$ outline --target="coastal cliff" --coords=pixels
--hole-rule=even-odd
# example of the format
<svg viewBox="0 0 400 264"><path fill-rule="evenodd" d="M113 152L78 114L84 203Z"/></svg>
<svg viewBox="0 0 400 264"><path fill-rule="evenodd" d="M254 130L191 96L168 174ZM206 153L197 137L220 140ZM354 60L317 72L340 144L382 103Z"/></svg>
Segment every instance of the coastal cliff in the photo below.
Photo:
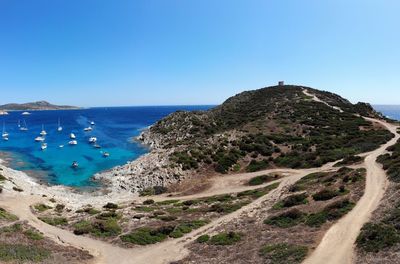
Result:
<svg viewBox="0 0 400 264"><path fill-rule="evenodd" d="M159 186L167 187L193 177L201 177L205 175L256 171L275 167L292 168L305 168L318 167L329 162L374 149L392 137L386 130L365 120L360 116L382 118L369 104L364 103L352 104L347 100L333 93L321 91L308 87L284 85L243 92L228 99L221 105L207 111L178 111L157 122L142 133L137 139L150 147L150 152L134 161L94 176L95 179L104 181L115 188L138 192L150 187ZM307 94L312 93L318 100Z"/></svg>

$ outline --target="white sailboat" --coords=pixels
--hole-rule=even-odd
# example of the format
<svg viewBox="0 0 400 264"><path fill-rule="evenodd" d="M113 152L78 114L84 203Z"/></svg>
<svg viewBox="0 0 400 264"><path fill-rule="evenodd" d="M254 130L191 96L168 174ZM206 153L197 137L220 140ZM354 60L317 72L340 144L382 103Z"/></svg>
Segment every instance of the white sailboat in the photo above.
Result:
<svg viewBox="0 0 400 264"><path fill-rule="evenodd" d="M93 144L97 142L97 138L95 137L90 137L89 139L89 143L93 143Z"/></svg>
<svg viewBox="0 0 400 264"><path fill-rule="evenodd" d="M83 131L88 132L93 130L92 127L88 127L83 129L85 130Z"/></svg>
<svg viewBox="0 0 400 264"><path fill-rule="evenodd" d="M58 126L57 131L60 132L63 130L63 129L60 123L60 117L58 120Z"/></svg>
<svg viewBox="0 0 400 264"><path fill-rule="evenodd" d="M74 133L70 133L70 139L76 139L76 137Z"/></svg>
<svg viewBox="0 0 400 264"><path fill-rule="evenodd" d="M90 123L91 126L94 126L95 124L94 120L93 122L92 120Z"/></svg>
<svg viewBox="0 0 400 264"><path fill-rule="evenodd" d="M44 129L44 125L42 125L42 131L40 133L41 136L43 136L47 135L47 133Z"/></svg>
<svg viewBox="0 0 400 264"><path fill-rule="evenodd" d="M2 135L3 139L7 138L8 141L8 139L9 133L6 132L5 127L5 122L3 122L3 128Z"/></svg>
<svg viewBox="0 0 400 264"><path fill-rule="evenodd" d="M41 150L43 150L47 149L47 143L42 143L41 146Z"/></svg>
<svg viewBox="0 0 400 264"><path fill-rule="evenodd" d="M27 131L28 130L25 119L24 121L24 125L22 126L20 126L20 131Z"/></svg>

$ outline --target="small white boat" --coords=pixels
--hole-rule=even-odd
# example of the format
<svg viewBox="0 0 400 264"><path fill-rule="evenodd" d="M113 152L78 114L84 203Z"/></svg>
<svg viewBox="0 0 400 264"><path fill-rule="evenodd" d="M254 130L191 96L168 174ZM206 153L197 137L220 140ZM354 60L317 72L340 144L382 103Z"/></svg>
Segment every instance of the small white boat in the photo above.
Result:
<svg viewBox="0 0 400 264"><path fill-rule="evenodd" d="M20 120L18 118L18 128L22 127L21 126Z"/></svg>
<svg viewBox="0 0 400 264"><path fill-rule="evenodd" d="M42 143L41 146L41 150L43 150L47 149L47 143Z"/></svg>
<svg viewBox="0 0 400 264"><path fill-rule="evenodd" d="M41 136L37 137L35 139L36 142L41 142L45 141L45 138Z"/></svg>
<svg viewBox="0 0 400 264"><path fill-rule="evenodd" d="M7 137L3 137L4 142L5 141L8 141L10 139Z"/></svg>
<svg viewBox="0 0 400 264"><path fill-rule="evenodd" d="M8 138L9 134L9 133L6 132L5 127L5 122L3 122L3 126L2 137L4 138Z"/></svg>
<svg viewBox="0 0 400 264"><path fill-rule="evenodd" d="M79 165L77 161L74 161L71 166L71 167L75 169L75 167L76 169Z"/></svg>
<svg viewBox="0 0 400 264"><path fill-rule="evenodd" d="M94 126L95 124L94 120L93 122L92 120L90 123L91 126Z"/></svg>
<svg viewBox="0 0 400 264"><path fill-rule="evenodd" d="M90 137L89 139L89 143L96 143L97 142L97 138L95 137Z"/></svg>
<svg viewBox="0 0 400 264"><path fill-rule="evenodd" d="M42 131L40 133L41 136L43 136L47 135L47 133L44 129L44 125L42 125Z"/></svg>
<svg viewBox="0 0 400 264"><path fill-rule="evenodd" d="M79 143L75 140L72 140L67 143L70 145L76 145Z"/></svg>
<svg viewBox="0 0 400 264"><path fill-rule="evenodd" d="M59 145L59 148L63 148L65 146L63 145Z"/></svg>
<svg viewBox="0 0 400 264"><path fill-rule="evenodd" d="M93 130L92 127L88 127L83 129L85 130L83 131L88 132Z"/></svg>
<svg viewBox="0 0 400 264"><path fill-rule="evenodd" d="M60 117L58 120L58 126L57 131L60 132L63 130L63 129L60 122Z"/></svg>
<svg viewBox="0 0 400 264"><path fill-rule="evenodd" d="M103 157L109 157L111 155L107 152L104 152L103 155Z"/></svg>
<svg viewBox="0 0 400 264"><path fill-rule="evenodd" d="M27 112L23 112L22 115L30 115L32 113Z"/></svg>
<svg viewBox="0 0 400 264"><path fill-rule="evenodd" d="M72 139L76 139L76 137L74 133L70 133L70 138Z"/></svg>
<svg viewBox="0 0 400 264"><path fill-rule="evenodd" d="M93 147L96 148L100 149L102 147L100 145L96 144L94 144Z"/></svg>

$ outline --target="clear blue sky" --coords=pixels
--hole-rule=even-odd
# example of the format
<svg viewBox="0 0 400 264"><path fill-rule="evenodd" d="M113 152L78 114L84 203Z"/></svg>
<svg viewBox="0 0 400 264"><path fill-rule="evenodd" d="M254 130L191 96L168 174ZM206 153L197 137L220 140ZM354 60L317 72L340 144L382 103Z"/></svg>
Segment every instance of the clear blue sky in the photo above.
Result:
<svg viewBox="0 0 400 264"><path fill-rule="evenodd" d="M0 103L21 102L44 99L55 103L85 106L196 104L217 104L233 94L274 84L280 79L292 84L301 84L338 93L353 101L364 101L381 104L400 104L400 1L396 0L276 0L272 1L234 0L129 0L125 1L83 0L0 0Z"/></svg>

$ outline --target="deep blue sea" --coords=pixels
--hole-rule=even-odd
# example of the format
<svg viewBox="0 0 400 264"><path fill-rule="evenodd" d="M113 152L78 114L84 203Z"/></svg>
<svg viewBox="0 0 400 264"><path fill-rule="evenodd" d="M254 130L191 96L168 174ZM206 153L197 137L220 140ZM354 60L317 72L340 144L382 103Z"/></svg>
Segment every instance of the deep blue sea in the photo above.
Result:
<svg viewBox="0 0 400 264"><path fill-rule="evenodd" d="M78 187L87 187L95 185L90 179L95 173L112 168L117 165L121 165L142 155L148 151L146 147L131 139L136 136L145 128L171 113L180 110L206 110L212 106L153 106L151 107L123 107L93 108L77 110L42 111L30 111L31 115L21 115L21 111L9 112L10 115L0 116L0 131L5 122L5 128L9 135L9 141L5 141L0 138L0 151L4 151L12 157L9 165L15 169L24 171L50 184L60 184ZM47 133L46 141L48 148L41 151L41 143L34 141L42 129L42 124ZM68 144L70 140L69 136L71 132L76 135L78 143L75 147ZM101 146L101 150L95 147L87 141L93 136L98 138L97 144ZM89 127L91 120L95 122L92 132L84 132L84 127ZM22 124L26 123L29 131L19 131L18 122ZM63 128L62 132L57 132L59 118ZM77 161L80 167L73 169L71 165L73 161ZM108 152L110 156L104 157L103 152ZM61 149L60 145L65 145Z"/></svg>
<svg viewBox="0 0 400 264"><path fill-rule="evenodd" d="M382 113L391 119L400 120L400 105L374 105L374 108L378 111Z"/></svg>

